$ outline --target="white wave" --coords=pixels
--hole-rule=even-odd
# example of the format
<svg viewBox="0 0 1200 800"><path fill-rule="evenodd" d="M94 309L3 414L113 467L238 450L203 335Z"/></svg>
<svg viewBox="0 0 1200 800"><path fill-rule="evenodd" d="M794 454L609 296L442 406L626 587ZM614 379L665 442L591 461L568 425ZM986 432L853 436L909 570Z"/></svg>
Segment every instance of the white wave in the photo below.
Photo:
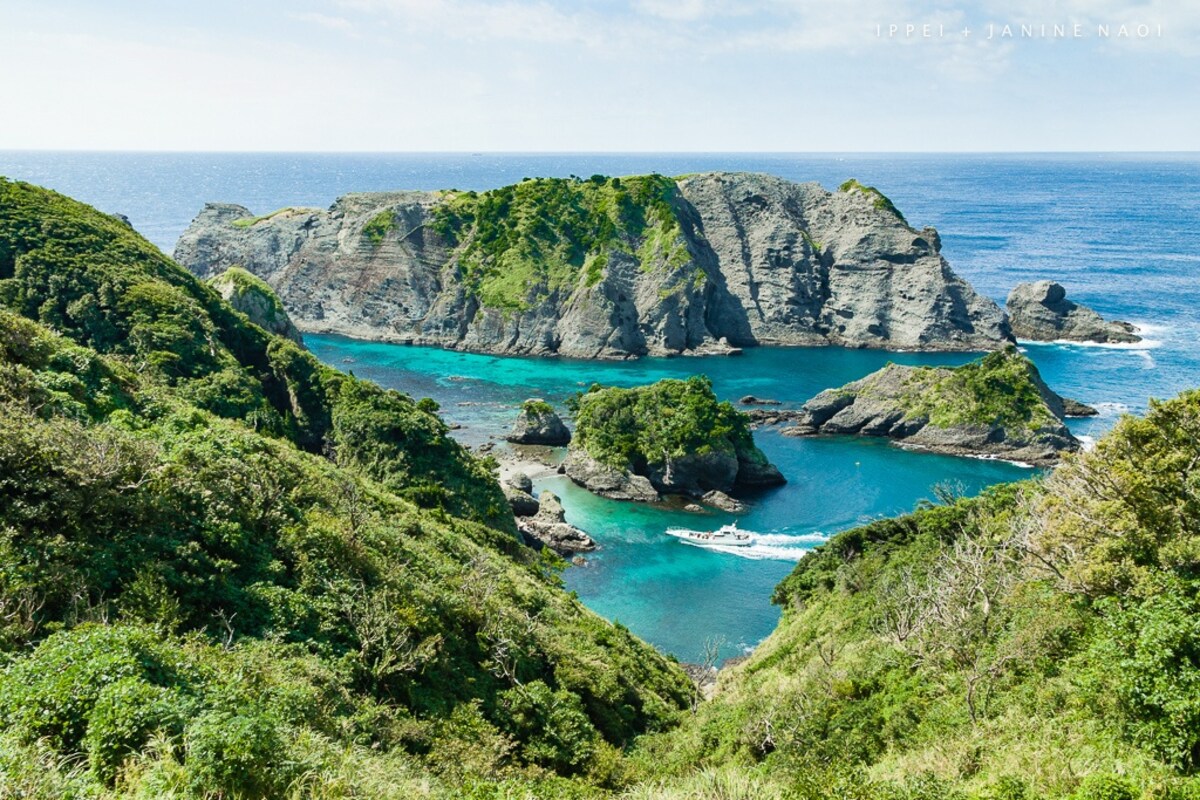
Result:
<svg viewBox="0 0 1200 800"><path fill-rule="evenodd" d="M1088 452L1094 449L1096 444L1096 438L1089 435L1082 435L1082 434L1075 437L1080 441L1083 452Z"/></svg>
<svg viewBox="0 0 1200 800"><path fill-rule="evenodd" d="M1092 405L1098 413L1096 418L1103 419L1116 418L1124 414L1129 413L1130 409L1128 405L1118 402L1099 402Z"/></svg>
<svg viewBox="0 0 1200 800"><path fill-rule="evenodd" d="M1034 469L1036 465L1022 461L1013 459L1009 459L993 454L963 454L964 457L978 460L993 461L1001 461L1021 468L1030 469Z"/></svg>
<svg viewBox="0 0 1200 800"><path fill-rule="evenodd" d="M763 534L747 531L755 537L754 545L746 546L726 546L695 542L684 539L679 540L683 543L716 553L733 555L752 560L763 560L798 561L811 551L814 546L827 541L829 537L817 532L805 534Z"/></svg>
<svg viewBox="0 0 1200 800"><path fill-rule="evenodd" d="M1128 343L1083 342L1065 339L1046 342L1026 340L1017 341L1021 349L1027 347L1054 346L1135 351L1140 352L1160 348L1167 339L1173 339L1177 331L1175 326L1158 323L1131 321L1137 330L1137 335L1141 336L1141 341Z"/></svg>

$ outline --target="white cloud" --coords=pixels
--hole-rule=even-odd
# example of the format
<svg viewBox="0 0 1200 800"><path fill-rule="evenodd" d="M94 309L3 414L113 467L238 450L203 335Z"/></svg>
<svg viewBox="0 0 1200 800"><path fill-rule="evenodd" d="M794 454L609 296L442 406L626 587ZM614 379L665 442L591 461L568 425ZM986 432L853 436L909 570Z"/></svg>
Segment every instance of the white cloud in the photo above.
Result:
<svg viewBox="0 0 1200 800"><path fill-rule="evenodd" d="M343 17L329 15L317 12L303 12L305 13L291 14L292 18L298 21L314 24L327 29L337 31L349 33L355 30L354 24L349 20Z"/></svg>

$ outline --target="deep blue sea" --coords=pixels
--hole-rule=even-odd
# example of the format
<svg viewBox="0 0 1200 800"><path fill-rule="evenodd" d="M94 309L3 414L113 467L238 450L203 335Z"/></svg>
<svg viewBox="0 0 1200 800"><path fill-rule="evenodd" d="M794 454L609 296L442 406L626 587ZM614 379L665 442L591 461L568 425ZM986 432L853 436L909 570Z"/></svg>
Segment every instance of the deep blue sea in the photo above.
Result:
<svg viewBox="0 0 1200 800"><path fill-rule="evenodd" d="M1144 412L1150 397L1168 397L1200 381L1200 155L755 155L733 154L145 154L0 152L0 175L49 186L110 212L125 213L142 233L167 252L205 201L238 202L260 214L286 205L325 205L349 191L456 188L483 190L533 176L694 172L713 169L759 171L834 187L851 176L882 189L917 227L933 224L942 234L944 254L958 273L999 303L1019 281L1048 278L1063 282L1072 298L1143 327L1147 342L1133 346L1027 345L1052 388L1102 409L1099 419L1071 422L1079 436L1098 437L1124 412ZM1007 463L908 452L876 441L787 439L767 429L756 434L760 444L789 480L788 486L760 495L738 524L759 534L758 545L737 555L692 548L662 534L671 524L706 529L725 522L723 515L700 516L596 498L554 475L537 483L562 495L570 520L592 534L602 546L583 566L569 568L564 579L586 604L684 660L696 660L708 642L721 642L724 655L735 655L766 637L779 617L768 601L773 587L811 547L844 527L909 510L942 482L970 491L1032 474ZM708 374L724 399L751 393L797 405L820 390L863 376L890 361L955 365L970 356L895 354L823 348L750 350L740 358L678 358L616 363L506 358L312 336L305 339L317 357L367 379L438 401L464 441L476 445L506 430L521 399L538 395L556 403L593 382L630 385L697 373Z"/></svg>

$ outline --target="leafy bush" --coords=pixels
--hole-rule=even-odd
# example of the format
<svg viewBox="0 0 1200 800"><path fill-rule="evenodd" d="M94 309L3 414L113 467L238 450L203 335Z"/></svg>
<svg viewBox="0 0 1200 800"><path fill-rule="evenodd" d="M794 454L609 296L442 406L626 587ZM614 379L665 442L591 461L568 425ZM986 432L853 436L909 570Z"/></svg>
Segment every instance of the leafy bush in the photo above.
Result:
<svg viewBox="0 0 1200 800"><path fill-rule="evenodd" d="M547 767L563 774L578 772L590 761L595 749L597 733L589 721L577 696L561 690L555 691L539 680L504 691L499 698L505 726L514 737L523 742L521 750L523 757L532 763Z"/></svg>
<svg viewBox="0 0 1200 800"><path fill-rule="evenodd" d="M294 777L294 765L289 762L282 728L278 719L262 709L251 706L236 712L214 711L203 714L187 726L185 733L187 769L193 790L198 794L218 794L250 800L279 796Z"/></svg>
<svg viewBox="0 0 1200 800"><path fill-rule="evenodd" d="M173 736L181 732L191 702L179 692L149 683L140 677L128 677L106 686L99 695L87 721L87 730L82 742L92 768L104 783L111 783L125 758L141 749L155 731L161 731Z"/></svg>
<svg viewBox="0 0 1200 800"><path fill-rule="evenodd" d="M1072 800L1136 800L1137 795L1128 781L1120 777L1108 775L1094 775L1084 779L1079 788L1072 796Z"/></svg>

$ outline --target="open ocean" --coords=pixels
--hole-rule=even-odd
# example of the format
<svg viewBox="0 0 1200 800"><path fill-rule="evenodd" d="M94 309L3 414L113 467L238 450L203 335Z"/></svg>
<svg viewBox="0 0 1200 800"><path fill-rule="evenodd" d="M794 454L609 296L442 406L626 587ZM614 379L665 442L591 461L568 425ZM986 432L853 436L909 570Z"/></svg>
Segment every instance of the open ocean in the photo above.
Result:
<svg viewBox="0 0 1200 800"><path fill-rule="evenodd" d="M1142 327L1145 343L1125 346L1029 345L1025 348L1053 389L1101 409L1100 418L1070 422L1078 436L1097 438L1124 412L1141 413L1149 402L1200 384L1200 154L960 155L557 154L223 154L0 152L0 175L50 187L107 211L126 214L136 228L167 253L205 201L239 202L258 214L289 205L325 206L350 191L451 188L485 190L528 177L658 172L670 175L709 170L764 171L793 180L815 180L832 189L851 176L884 191L915 226L933 225L941 232L944 255L958 273L1001 304L1013 284L1044 278L1062 281L1072 299ZM759 534L758 545L736 554L694 548L662 534L668 525L713 528L729 518L718 514L701 516L599 499L556 476L538 483L562 495L569 518L603 545L583 566L568 569L564 579L587 605L683 660L698 660L708 642L719 642L724 656L736 655L771 633L780 612L769 603L772 588L812 546L844 527L909 510L942 481L970 490L1031 475L1029 470L1007 463L907 452L878 441L789 439L765 429L756 438L789 480L788 486L760 495L738 525ZM818 391L861 377L891 360L927 364L960 364L970 356L886 353L828 348L751 349L742 357L651 359L622 363L509 358L310 336L305 340L318 358L381 384L440 401L446 418L464 425L459 437L474 445L506 430L521 399L538 395L557 403L591 383L631 385L704 372L724 399L753 394L797 405Z"/></svg>

